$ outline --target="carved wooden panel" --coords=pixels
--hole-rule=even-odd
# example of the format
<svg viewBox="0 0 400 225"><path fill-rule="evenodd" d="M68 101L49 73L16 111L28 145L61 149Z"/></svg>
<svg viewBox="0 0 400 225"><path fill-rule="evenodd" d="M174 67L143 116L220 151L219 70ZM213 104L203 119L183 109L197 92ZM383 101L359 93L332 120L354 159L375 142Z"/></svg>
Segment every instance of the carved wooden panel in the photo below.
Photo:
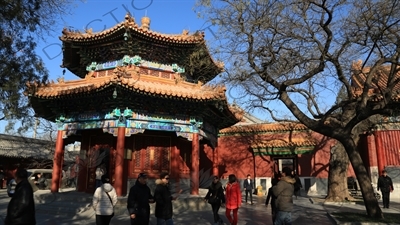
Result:
<svg viewBox="0 0 400 225"><path fill-rule="evenodd" d="M155 136L145 135L139 135L135 136L134 147L134 156L132 161L133 171L136 173L144 171L154 175L156 175L163 171L169 171L170 167L170 159L171 143L170 137Z"/></svg>
<svg viewBox="0 0 400 225"><path fill-rule="evenodd" d="M161 77L164 78L169 79L172 77L170 75L172 74L168 72L161 72Z"/></svg>
<svg viewBox="0 0 400 225"><path fill-rule="evenodd" d="M161 149L163 150L159 152L161 153L161 161L162 162L161 167L162 170L169 170L170 162L170 156L171 148L169 147L165 147Z"/></svg>
<svg viewBox="0 0 400 225"><path fill-rule="evenodd" d="M159 77L159 71L154 70L150 70L150 74L149 75L157 77Z"/></svg>
<svg viewBox="0 0 400 225"><path fill-rule="evenodd" d="M160 166L160 159L161 161L160 152L160 148L158 147L154 149L154 158L152 168L154 170L159 170Z"/></svg>

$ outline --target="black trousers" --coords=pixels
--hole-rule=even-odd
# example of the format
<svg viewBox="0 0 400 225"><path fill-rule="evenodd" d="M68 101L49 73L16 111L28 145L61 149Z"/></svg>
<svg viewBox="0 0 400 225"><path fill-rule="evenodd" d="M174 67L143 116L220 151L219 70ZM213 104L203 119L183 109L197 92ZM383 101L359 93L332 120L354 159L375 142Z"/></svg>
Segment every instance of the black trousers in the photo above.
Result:
<svg viewBox="0 0 400 225"><path fill-rule="evenodd" d="M248 199L248 194L250 194L250 202L253 203L252 200L252 190L245 190L245 199L246 203Z"/></svg>
<svg viewBox="0 0 400 225"><path fill-rule="evenodd" d="M146 217L138 217L134 219L131 219L131 225L149 225L149 217L145 218Z"/></svg>
<svg viewBox="0 0 400 225"><path fill-rule="evenodd" d="M114 215L97 215L96 213L96 225L109 225L111 220Z"/></svg>
<svg viewBox="0 0 400 225"><path fill-rule="evenodd" d="M276 219L277 210L276 209L275 203L271 203L271 208L272 222L274 223Z"/></svg>
<svg viewBox="0 0 400 225"><path fill-rule="evenodd" d="M390 194L390 192L389 191L385 192L387 191L382 191L383 205L385 208L389 208Z"/></svg>
<svg viewBox="0 0 400 225"><path fill-rule="evenodd" d="M218 212L220 208L221 204L217 203L218 204L213 204L211 205L212 207L213 214L214 218L214 222L216 223L221 220L219 216Z"/></svg>

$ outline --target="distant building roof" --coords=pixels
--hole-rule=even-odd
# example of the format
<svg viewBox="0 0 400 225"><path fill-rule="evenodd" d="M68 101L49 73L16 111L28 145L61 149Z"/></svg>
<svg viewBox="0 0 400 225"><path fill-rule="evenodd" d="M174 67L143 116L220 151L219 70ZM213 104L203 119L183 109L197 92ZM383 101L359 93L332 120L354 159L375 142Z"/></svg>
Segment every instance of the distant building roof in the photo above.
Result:
<svg viewBox="0 0 400 225"><path fill-rule="evenodd" d="M226 128L225 128L219 131L220 135L224 134L243 133L250 133L271 132L276 132L297 131L304 131L309 130L306 126L300 123L278 123L274 122L276 123L259 123L244 125L237 125Z"/></svg>
<svg viewBox="0 0 400 225"><path fill-rule="evenodd" d="M40 159L42 160L47 159L52 160L54 156L55 144L54 142L50 141L31 138L21 136L17 136L4 134L0 134L0 157L17 158L29 158ZM66 154L65 161L69 161L73 160L72 155L71 157Z"/></svg>
<svg viewBox="0 0 400 225"><path fill-rule="evenodd" d="M242 113L241 120L233 126L241 126L245 125L260 124L264 123L266 122L258 118L251 114L247 113L243 111Z"/></svg>
<svg viewBox="0 0 400 225"><path fill-rule="evenodd" d="M373 101L381 101L385 98L382 94L382 90L388 89L389 76L391 75L391 65L383 65L376 70L371 82L370 87L368 91L368 97ZM351 83L353 90L353 97L356 98L361 96L363 92L364 86L371 69L370 67L362 68L362 61L360 60L356 62L353 62L352 67L353 72L351 78ZM396 80L395 84L391 90L391 96L392 100L396 102L400 101L400 82L397 81L400 77L400 72L397 72L393 75Z"/></svg>

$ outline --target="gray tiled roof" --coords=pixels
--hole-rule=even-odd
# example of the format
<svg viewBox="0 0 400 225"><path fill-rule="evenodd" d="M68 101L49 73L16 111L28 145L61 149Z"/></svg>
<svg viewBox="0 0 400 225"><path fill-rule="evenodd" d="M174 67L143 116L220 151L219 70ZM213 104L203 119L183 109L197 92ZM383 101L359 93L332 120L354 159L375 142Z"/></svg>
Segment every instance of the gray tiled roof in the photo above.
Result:
<svg viewBox="0 0 400 225"><path fill-rule="evenodd" d="M42 140L24 137L8 135L4 134L0 134L0 156L14 158L24 158L47 159L53 159L55 146L55 143L51 141Z"/></svg>

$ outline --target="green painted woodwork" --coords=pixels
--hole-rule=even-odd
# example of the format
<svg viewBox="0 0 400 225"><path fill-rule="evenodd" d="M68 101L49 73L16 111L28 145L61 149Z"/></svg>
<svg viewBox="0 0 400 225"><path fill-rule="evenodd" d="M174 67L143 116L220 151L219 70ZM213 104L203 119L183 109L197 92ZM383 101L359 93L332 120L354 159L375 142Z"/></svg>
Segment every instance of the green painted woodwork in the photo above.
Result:
<svg viewBox="0 0 400 225"><path fill-rule="evenodd" d="M310 154L314 152L315 146L300 146L298 147L297 147L293 150L289 148L284 147L276 148L253 148L253 151L256 156L279 155L284 155L303 154Z"/></svg>
<svg viewBox="0 0 400 225"><path fill-rule="evenodd" d="M179 136L191 139L193 133L198 133L203 137L205 137L215 144L217 139L217 129L210 124L205 124L206 130L201 130L203 127L203 119L198 117L164 115L137 113L128 108L124 109L124 111L116 107L112 112L107 113L103 116L99 113L88 113L67 117L62 116L58 119L59 129L66 131L66 136L74 134L79 130L96 129L101 129L105 132L117 135L117 127L126 127L126 136L138 133L142 133L146 130L154 130L174 132Z"/></svg>
<svg viewBox="0 0 400 225"><path fill-rule="evenodd" d="M175 63L171 65L163 64L160 63L143 60L140 56L136 55L132 57L128 56L130 55L125 55L121 60L111 61L103 63L92 62L86 67L86 71L97 71L116 68L118 66L134 65L147 67L151 69L160 70L179 73L185 73L185 68L179 66Z"/></svg>

